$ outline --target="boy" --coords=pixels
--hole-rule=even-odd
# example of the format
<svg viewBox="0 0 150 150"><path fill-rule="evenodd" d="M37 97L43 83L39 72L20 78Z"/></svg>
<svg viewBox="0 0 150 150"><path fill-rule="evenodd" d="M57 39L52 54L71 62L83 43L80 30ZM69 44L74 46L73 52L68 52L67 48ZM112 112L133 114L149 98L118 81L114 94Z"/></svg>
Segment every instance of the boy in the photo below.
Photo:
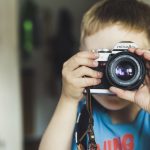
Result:
<svg viewBox="0 0 150 150"><path fill-rule="evenodd" d="M79 102L83 99L83 92L86 87L101 84L102 72L95 71L90 67L98 67L98 62L94 60L99 57L97 53L89 50L101 48L107 48L112 49L115 44L121 41L131 41L137 44L141 49L130 48L129 51L143 57L145 61L150 63L150 53L148 50L150 47L150 7L144 3L133 0L107 0L105 1L99 2L90 9L85 15L82 22L81 39L81 48L83 51L76 54L64 63L62 73L62 91L60 99L52 119L44 135L40 145L40 150L62 150L77 149L77 146L73 139L73 145L71 140L74 136L74 129ZM114 87L110 87L110 89L116 96L101 95L93 94L94 101L97 102L93 105L94 131L98 150L148 150L150 146L150 79L149 74L147 74L143 85L135 91L127 91ZM83 78L83 76L88 76L91 78ZM147 62L147 69L150 67Z"/></svg>

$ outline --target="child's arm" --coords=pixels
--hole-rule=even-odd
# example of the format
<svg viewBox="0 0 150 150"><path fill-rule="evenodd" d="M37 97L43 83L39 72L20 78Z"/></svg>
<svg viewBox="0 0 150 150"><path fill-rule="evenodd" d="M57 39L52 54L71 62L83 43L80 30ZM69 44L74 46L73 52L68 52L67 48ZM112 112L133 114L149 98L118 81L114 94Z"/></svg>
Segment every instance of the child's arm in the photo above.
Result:
<svg viewBox="0 0 150 150"><path fill-rule="evenodd" d="M80 52L72 57L68 61L64 63L62 72L63 82L62 91L60 99L54 114L42 139L39 150L69 150L71 149L72 139L74 128L77 111L78 102L82 99L83 95L83 91L85 87L99 84L100 83L100 79L102 76L102 74L89 68L90 67L95 67L99 64L98 63L94 61L97 57L98 57L96 53L85 51L84 52ZM86 77L83 78L83 76L88 76L88 78Z"/></svg>
<svg viewBox="0 0 150 150"><path fill-rule="evenodd" d="M78 103L76 101L69 99L71 100L66 100L66 98L62 96L60 99L54 114L50 123L42 139L39 150L70 150L73 131L74 129L75 118L76 120L77 107Z"/></svg>

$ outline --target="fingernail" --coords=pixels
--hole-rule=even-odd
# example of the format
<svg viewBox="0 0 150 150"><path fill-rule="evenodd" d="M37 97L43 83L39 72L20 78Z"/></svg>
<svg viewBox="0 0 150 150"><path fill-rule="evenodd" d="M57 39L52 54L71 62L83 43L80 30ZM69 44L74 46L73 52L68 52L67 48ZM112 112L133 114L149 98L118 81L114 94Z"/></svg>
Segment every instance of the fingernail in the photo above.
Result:
<svg viewBox="0 0 150 150"><path fill-rule="evenodd" d="M132 52L136 49L134 48L129 48L128 50L131 52Z"/></svg>

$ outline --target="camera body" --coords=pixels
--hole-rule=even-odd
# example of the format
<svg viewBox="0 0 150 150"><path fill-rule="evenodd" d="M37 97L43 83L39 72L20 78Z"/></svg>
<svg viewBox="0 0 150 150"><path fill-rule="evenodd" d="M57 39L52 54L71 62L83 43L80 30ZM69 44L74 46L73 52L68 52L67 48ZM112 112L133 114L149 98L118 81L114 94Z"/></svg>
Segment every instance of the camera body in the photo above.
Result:
<svg viewBox="0 0 150 150"><path fill-rule="evenodd" d="M117 43L112 50L104 48L100 49L97 49L98 54L99 52L99 58L95 60L98 61L98 67L94 68L93 69L103 73L103 76L99 85L93 86L90 87L90 93L97 94L112 94L109 90L110 86L114 86L122 89L129 90L134 90L138 88L143 82L144 81L146 72L145 63L143 59L137 55L132 53L127 50L130 48L135 48L139 47L133 42L129 41L122 41L118 43Z"/></svg>

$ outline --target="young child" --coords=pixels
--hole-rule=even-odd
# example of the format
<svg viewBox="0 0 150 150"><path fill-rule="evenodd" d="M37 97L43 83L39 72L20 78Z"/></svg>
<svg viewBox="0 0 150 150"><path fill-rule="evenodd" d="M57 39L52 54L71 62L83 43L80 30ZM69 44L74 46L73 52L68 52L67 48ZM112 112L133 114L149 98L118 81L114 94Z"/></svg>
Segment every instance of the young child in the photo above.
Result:
<svg viewBox="0 0 150 150"><path fill-rule="evenodd" d="M92 52L93 49L104 48L113 49L115 44L121 41L131 41L137 44L139 48L130 48L129 51L138 55L143 58L147 64L147 70L149 70L150 54L148 50L150 47L150 7L146 4L133 0L104 0L97 3L85 14L82 22L81 35L81 43L80 47L81 51L64 63L62 73L62 90L60 99L55 112L42 139L39 150L77 150L77 145L74 140L74 131L77 113L80 103L83 99L83 92L86 87L100 84L103 73L91 69L91 67L98 67L98 62L94 60L98 58L97 52ZM148 71L145 80L143 84L140 88L134 91L123 90L115 87L110 87L110 91L117 95L115 96L93 94L94 101L97 101L93 105L94 130L97 146L97 150L150 150L150 77ZM84 76L89 76L89 78L83 77Z"/></svg>

